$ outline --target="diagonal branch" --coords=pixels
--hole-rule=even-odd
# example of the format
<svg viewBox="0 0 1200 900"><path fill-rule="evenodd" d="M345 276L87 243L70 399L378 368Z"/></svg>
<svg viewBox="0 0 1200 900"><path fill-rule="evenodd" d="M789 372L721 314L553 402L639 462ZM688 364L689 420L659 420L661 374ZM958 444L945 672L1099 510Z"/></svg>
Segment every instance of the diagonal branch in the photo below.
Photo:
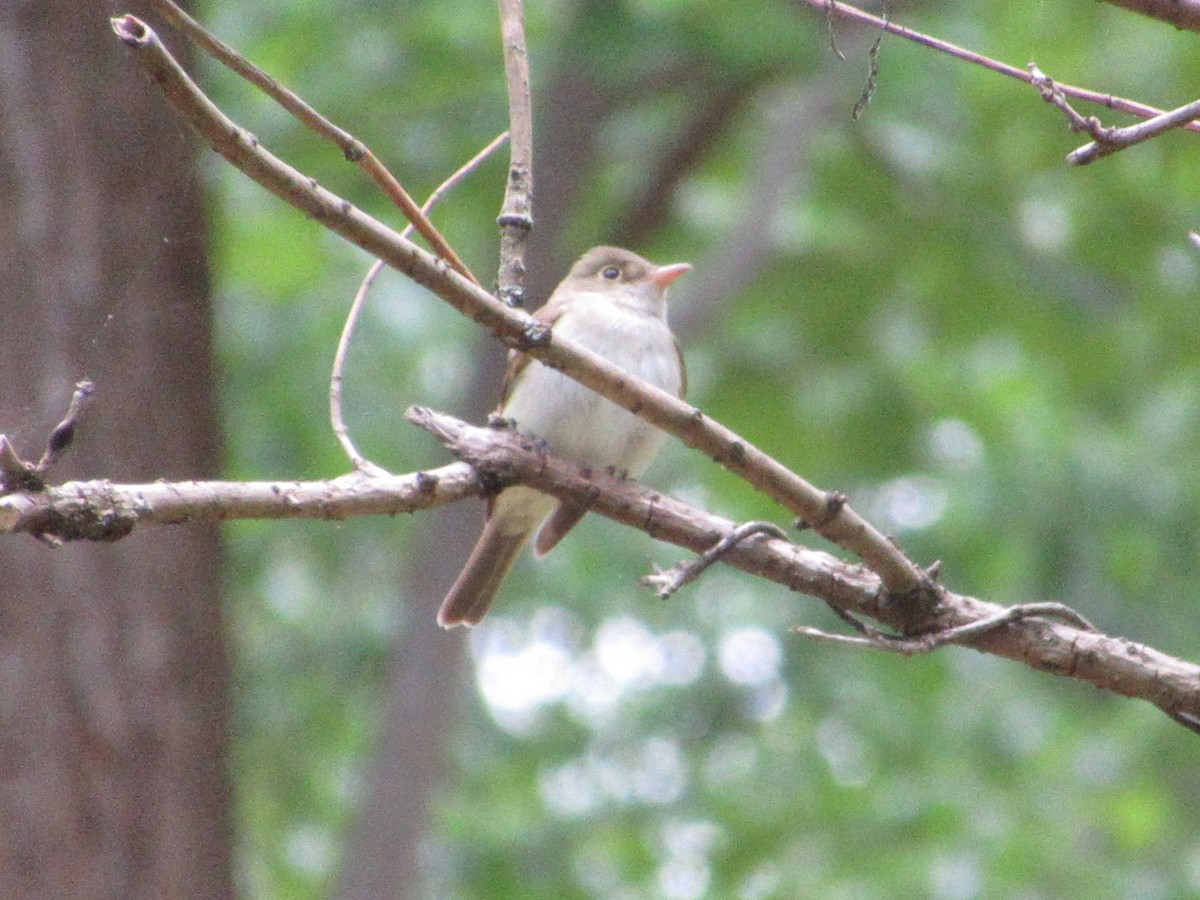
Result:
<svg viewBox="0 0 1200 900"><path fill-rule="evenodd" d="M796 0L815 9L823 16L837 16L872 26L940 52L1030 84L1035 84L1035 77L1028 71L994 59L916 30L867 13L851 5L833 0ZM1144 118L1149 118L1162 115L1162 110L1136 101L1069 85L1056 83L1056 87L1066 96L1094 103ZM1200 131L1200 121L1192 121L1183 126L1186 130ZM1196 5L1196 0L1188 0L1189 4Z"/></svg>
<svg viewBox="0 0 1200 900"><path fill-rule="evenodd" d="M1167 131L1188 126L1200 113L1200 99L1132 126L1122 128L1105 126L1096 116L1084 117L1071 106L1059 86L1034 63L1030 63L1029 68L1035 86L1045 101L1062 111L1072 131L1088 133L1093 141L1069 153L1065 160L1072 165L1085 165L1136 144L1155 138Z"/></svg>
<svg viewBox="0 0 1200 900"><path fill-rule="evenodd" d="M221 112L186 75L150 28L133 16L113 20L114 30L163 91L166 98L208 141L215 150L266 189L424 287L491 332L504 343L548 364L697 449L791 511L824 537L857 554L882 579L889 592L903 595L929 593L930 579L886 537L836 497L814 486L731 430L704 415L702 411L657 388L635 379L603 357L556 335L520 311L514 310L372 217L272 155L259 142Z"/></svg>
<svg viewBox="0 0 1200 900"><path fill-rule="evenodd" d="M400 210L435 252L465 277L478 283L475 277L403 186L364 143L325 118L304 100L208 31L171 0L148 0L158 12L190 40L214 58L260 89L311 130L338 146L347 161L357 163Z"/></svg>
<svg viewBox="0 0 1200 900"><path fill-rule="evenodd" d="M1157 137L1167 131L1181 128L1194 120L1200 113L1200 99L1132 126L1117 128L1098 128L1092 132L1095 140L1069 153L1066 158L1072 165L1084 165L1134 145Z"/></svg>
<svg viewBox="0 0 1200 900"><path fill-rule="evenodd" d="M936 646L939 634L949 633L955 643L1023 663L1035 669L1083 680L1112 693L1147 700L1183 724L1200 720L1200 666L1171 657L1142 644L1096 632L1069 610L1057 604L1031 608L1043 616L1029 616L1030 607L1011 608L939 589L935 606L890 603L878 576L862 568L788 541L760 534L734 543L721 557L722 563L820 599L844 612L874 618L903 634ZM471 426L428 409L412 408L407 418L429 431L465 461L500 481L517 480L563 499L585 503L593 511L648 533L653 537L702 553L739 531L736 523L619 479L580 470L578 466L551 456L517 433Z"/></svg>

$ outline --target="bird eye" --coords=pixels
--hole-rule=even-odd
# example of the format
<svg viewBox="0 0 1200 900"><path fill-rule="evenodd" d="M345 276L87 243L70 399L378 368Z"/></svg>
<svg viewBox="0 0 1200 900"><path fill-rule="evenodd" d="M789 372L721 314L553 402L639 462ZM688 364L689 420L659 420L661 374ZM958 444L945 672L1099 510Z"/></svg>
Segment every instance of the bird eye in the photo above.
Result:
<svg viewBox="0 0 1200 900"><path fill-rule="evenodd" d="M609 266L602 270L601 274L604 279L611 281L617 280L620 276L621 273L619 268L615 266Z"/></svg>

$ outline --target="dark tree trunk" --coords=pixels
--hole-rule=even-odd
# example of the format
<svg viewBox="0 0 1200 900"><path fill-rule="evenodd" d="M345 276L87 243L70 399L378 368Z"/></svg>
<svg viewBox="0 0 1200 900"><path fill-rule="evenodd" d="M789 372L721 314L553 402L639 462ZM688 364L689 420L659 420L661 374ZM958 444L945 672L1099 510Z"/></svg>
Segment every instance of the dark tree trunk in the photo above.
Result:
<svg viewBox="0 0 1200 900"><path fill-rule="evenodd" d="M214 415L205 223L199 189L196 146L111 35L107 19L116 11L95 0L37 0L0 4L0 424L25 456L37 455L80 378L93 380L96 394L71 449L51 478L149 479L211 476L219 464L220 444ZM231 896L228 751L228 669L221 622L221 547L215 528L175 528L142 532L113 545L69 545L56 550L16 536L0 543L0 895L6 898L219 898Z"/></svg>

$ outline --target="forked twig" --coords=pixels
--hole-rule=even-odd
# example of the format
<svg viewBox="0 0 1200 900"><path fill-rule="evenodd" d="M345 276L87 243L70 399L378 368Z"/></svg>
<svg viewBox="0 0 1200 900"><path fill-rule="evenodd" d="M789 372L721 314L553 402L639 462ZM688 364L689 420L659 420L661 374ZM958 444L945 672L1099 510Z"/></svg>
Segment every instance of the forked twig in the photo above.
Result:
<svg viewBox="0 0 1200 900"><path fill-rule="evenodd" d="M52 429L41 457L37 463L22 460L8 437L0 433L0 492L39 491L46 489L45 476L61 455L73 442L79 419L94 390L93 382L84 380L77 383L63 419Z"/></svg>
<svg viewBox="0 0 1200 900"><path fill-rule="evenodd" d="M436 255L447 261L456 271L475 283L479 282L440 233L424 214L401 183L378 159L366 144L328 120L301 98L208 31L171 0L148 0L158 12L190 40L214 58L260 89L310 129L337 145L348 161L358 164L399 209L427 242Z"/></svg>
<svg viewBox="0 0 1200 900"><path fill-rule="evenodd" d="M813 7L825 15L835 15L875 27L934 50L1033 85L1034 79L1030 72L910 28L870 14L851 5L835 0L797 0ZM1055 85L1066 96L1094 103L1144 118L1160 116L1165 111L1133 100L1065 84ZM1192 120L1182 127L1187 130L1200 132L1200 121Z"/></svg>
<svg viewBox="0 0 1200 900"><path fill-rule="evenodd" d="M1200 115L1200 99L1132 126L1124 127L1107 127L1095 116L1084 117L1071 106L1057 83L1043 72L1034 62L1029 67L1034 86L1038 88L1044 100L1062 111L1072 131L1086 133L1092 137L1093 141L1069 153L1065 160L1072 165L1085 165L1134 145L1154 138L1168 131L1185 127Z"/></svg>
<svg viewBox="0 0 1200 900"><path fill-rule="evenodd" d="M742 524L723 537L696 559L681 562L667 570L657 571L642 578L641 584L656 588L656 596L663 600L668 599L682 587L694 581L723 556L751 536L762 534L785 540L789 539L785 531L773 522L754 521Z"/></svg>
<svg viewBox="0 0 1200 900"><path fill-rule="evenodd" d="M1102 129L1100 134L1093 134L1095 140L1069 153L1065 160L1074 165L1086 165L1102 157L1110 155L1131 146L1154 138L1168 131L1183 128L1195 120L1200 113L1200 99L1132 126Z"/></svg>
<svg viewBox="0 0 1200 900"><path fill-rule="evenodd" d="M965 644L1006 624L1033 617L1058 619L1084 631L1095 632L1095 627L1086 619L1071 608L1059 603L1048 602L1022 604L1006 608L988 618L914 637L890 635L871 628L858 635L836 634L805 626L798 626L792 629L793 633L822 642L843 644L897 653L907 656L925 654L951 644Z"/></svg>

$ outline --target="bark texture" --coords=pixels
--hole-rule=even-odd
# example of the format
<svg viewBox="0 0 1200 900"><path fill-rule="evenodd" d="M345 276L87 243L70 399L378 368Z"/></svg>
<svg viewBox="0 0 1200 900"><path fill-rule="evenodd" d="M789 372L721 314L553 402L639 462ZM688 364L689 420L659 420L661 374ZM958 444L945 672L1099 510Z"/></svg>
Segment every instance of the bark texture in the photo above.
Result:
<svg viewBox="0 0 1200 900"><path fill-rule="evenodd" d="M0 4L0 424L26 457L37 456L79 378L91 379L97 387L75 442L52 476L144 479L211 476L217 470L220 446L213 406L207 237L198 181L196 145L111 34L107 19L115 10L96 0L39 0ZM6 898L204 898L232 896L228 799L228 669L221 622L221 549L215 525L144 533L112 545L75 543L56 550L29 540L0 546L0 891Z"/></svg>

